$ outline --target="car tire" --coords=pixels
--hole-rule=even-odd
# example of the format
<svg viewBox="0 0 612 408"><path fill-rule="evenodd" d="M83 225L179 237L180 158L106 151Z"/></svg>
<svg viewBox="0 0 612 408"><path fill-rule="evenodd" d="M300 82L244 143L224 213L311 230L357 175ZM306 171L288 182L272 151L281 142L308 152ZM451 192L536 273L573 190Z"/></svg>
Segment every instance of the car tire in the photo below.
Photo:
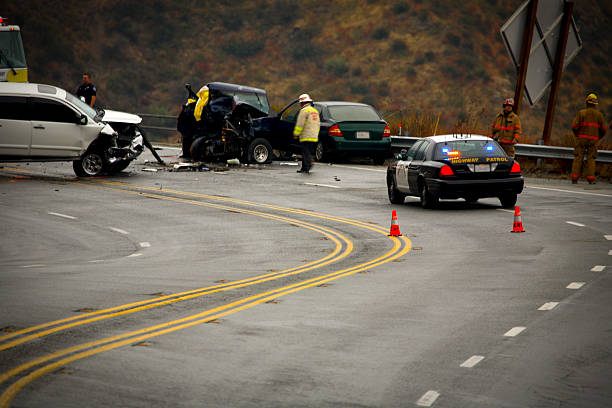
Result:
<svg viewBox="0 0 612 408"><path fill-rule="evenodd" d="M111 164L110 164L109 168L108 173L113 174L119 173L127 168L131 162L131 160L119 160L118 162Z"/></svg>
<svg viewBox="0 0 612 408"><path fill-rule="evenodd" d="M78 160L73 161L73 170L78 177L92 177L104 174L108 170L109 164L101 150L92 150L87 152Z"/></svg>
<svg viewBox="0 0 612 408"><path fill-rule="evenodd" d="M393 177L391 177L387 180L388 190L388 195L389 199L392 204L403 204L405 200L406 195L400 192L397 188L395 181Z"/></svg>
<svg viewBox="0 0 612 408"><path fill-rule="evenodd" d="M255 138L251 143L248 148L248 161L251 163L261 164L270 163L272 160L273 154L272 147L269 142L265 139L261 138Z"/></svg>
<svg viewBox="0 0 612 408"><path fill-rule="evenodd" d="M324 162L328 160L328 156L327 149L325 145L322 141L320 141L316 144L314 157L315 161L320 162Z"/></svg>
<svg viewBox="0 0 612 408"><path fill-rule="evenodd" d="M206 137L199 137L192 142L190 147L190 151L191 159L195 161L204 161L205 155L205 145Z"/></svg>
<svg viewBox="0 0 612 408"><path fill-rule="evenodd" d="M503 195L499 197L500 202L503 208L509 209L513 208L516 204L517 198L517 194L512 193L508 193Z"/></svg>
<svg viewBox="0 0 612 408"><path fill-rule="evenodd" d="M439 197L435 194L431 193L426 183L424 181L421 190L420 199L422 207L428 209L434 208L438 205L439 201Z"/></svg>

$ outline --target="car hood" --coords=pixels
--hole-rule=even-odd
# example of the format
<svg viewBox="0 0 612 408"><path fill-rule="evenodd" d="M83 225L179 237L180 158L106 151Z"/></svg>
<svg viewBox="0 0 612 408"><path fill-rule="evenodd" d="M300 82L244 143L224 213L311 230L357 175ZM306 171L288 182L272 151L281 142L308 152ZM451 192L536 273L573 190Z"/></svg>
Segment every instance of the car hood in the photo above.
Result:
<svg viewBox="0 0 612 408"><path fill-rule="evenodd" d="M103 122L123 123L138 124L142 122L142 118L137 115L124 112L117 111L111 110L105 110L104 116L102 118Z"/></svg>

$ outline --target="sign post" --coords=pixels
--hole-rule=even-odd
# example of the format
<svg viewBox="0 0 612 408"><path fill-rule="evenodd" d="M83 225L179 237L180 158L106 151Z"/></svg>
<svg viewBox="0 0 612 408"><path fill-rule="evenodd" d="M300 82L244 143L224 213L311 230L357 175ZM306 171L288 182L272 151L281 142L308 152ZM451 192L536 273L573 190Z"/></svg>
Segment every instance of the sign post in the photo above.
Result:
<svg viewBox="0 0 612 408"><path fill-rule="evenodd" d="M517 79L514 96L515 105L514 106L514 112L518 115L520 111L527 73L529 58L531 50L531 46L535 24L536 18L536 12L538 4L538 0L531 0L529 6L525 30L524 30L519 62Z"/></svg>
<svg viewBox="0 0 612 408"><path fill-rule="evenodd" d="M563 68L563 65L570 28L572 12L573 12L574 2L570 1L566 1L564 4L564 10L563 19L561 25L561 31L557 46L557 51L555 55L555 60L553 70L553 75L546 116L542 138L545 145L549 145L552 128L555 107L556 107L559 86Z"/></svg>

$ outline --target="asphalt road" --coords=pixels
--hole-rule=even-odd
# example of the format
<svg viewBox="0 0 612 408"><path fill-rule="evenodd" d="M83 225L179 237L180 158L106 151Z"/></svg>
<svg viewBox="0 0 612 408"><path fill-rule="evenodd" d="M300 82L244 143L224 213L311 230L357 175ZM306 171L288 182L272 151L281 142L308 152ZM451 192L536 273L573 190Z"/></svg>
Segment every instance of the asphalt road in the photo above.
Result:
<svg viewBox="0 0 612 408"><path fill-rule="evenodd" d="M499 201L487 198L474 204L448 200L435 210L421 209L417 198L407 198L404 205L391 205L386 196L385 167L360 164L316 165L310 175L297 174L295 162L278 162L262 167L234 167L219 171L172 171L141 159L115 178L75 179L70 163L3 164L0 173L0 406L29 407L176 406L197 407L600 407L612 405L612 264L612 184L571 186L567 181L530 179L518 200L526 233L512 234L513 213L500 208ZM392 209L396 209L403 238L388 238ZM159 152L168 162L175 162L176 150L166 149Z"/></svg>

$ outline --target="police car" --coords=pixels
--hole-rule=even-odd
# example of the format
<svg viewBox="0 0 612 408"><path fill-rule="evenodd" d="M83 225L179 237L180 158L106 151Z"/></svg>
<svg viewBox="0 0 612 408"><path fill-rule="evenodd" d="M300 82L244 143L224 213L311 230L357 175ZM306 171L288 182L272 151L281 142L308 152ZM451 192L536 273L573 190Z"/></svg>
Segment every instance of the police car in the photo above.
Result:
<svg viewBox="0 0 612 408"><path fill-rule="evenodd" d="M512 208L516 203L518 194L522 193L524 182L519 163L511 157L507 156L499 144L489 137L478 135L441 135L420 139L407 151L403 150L398 156L398 160L388 166L387 175L388 196L391 203L402 204L407 195L420 197L421 205L425 208L434 208L441 199L455 199L462 198L469 202L476 202L479 198L498 197L503 208Z"/></svg>

